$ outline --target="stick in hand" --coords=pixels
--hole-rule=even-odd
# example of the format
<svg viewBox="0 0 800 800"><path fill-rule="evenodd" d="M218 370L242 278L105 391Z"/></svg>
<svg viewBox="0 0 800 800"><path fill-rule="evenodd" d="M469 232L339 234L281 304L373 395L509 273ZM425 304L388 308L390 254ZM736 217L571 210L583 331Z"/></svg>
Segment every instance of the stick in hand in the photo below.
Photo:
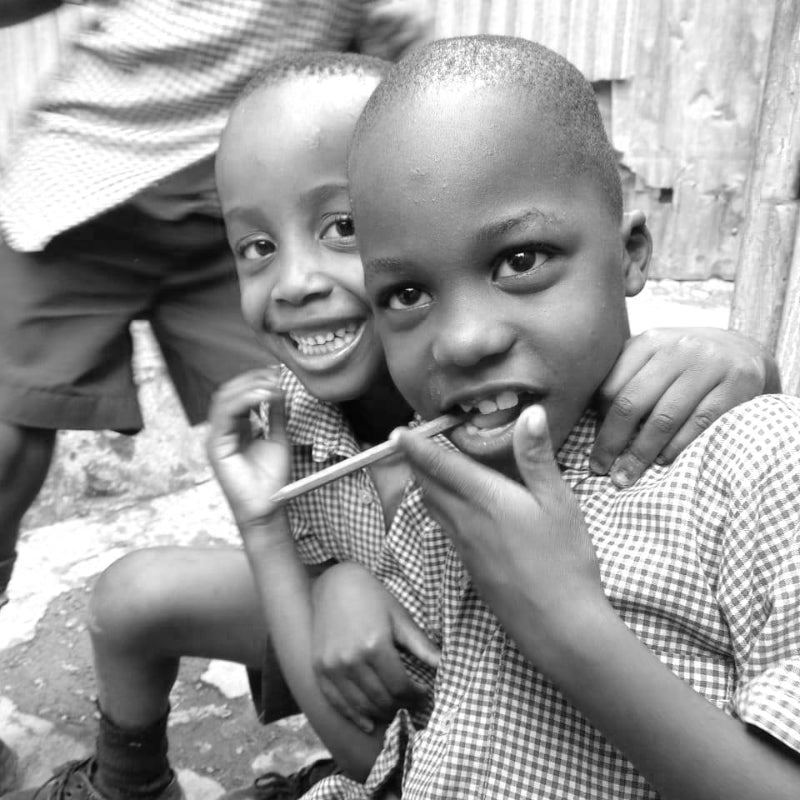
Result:
<svg viewBox="0 0 800 800"><path fill-rule="evenodd" d="M358 453L358 454L287 485L273 495L271 501L277 504L281 504L342 477L397 452L398 446L392 439ZM428 438L454 428L465 420L465 415L445 414L431 421L424 423L413 429L413 433Z"/></svg>

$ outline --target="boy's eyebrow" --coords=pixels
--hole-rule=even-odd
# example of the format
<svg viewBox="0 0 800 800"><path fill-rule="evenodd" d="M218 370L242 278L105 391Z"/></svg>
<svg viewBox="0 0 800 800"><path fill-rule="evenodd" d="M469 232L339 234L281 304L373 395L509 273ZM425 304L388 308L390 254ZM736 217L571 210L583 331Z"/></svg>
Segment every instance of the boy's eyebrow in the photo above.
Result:
<svg viewBox="0 0 800 800"><path fill-rule="evenodd" d="M559 214L548 212L535 208L527 208L525 211L486 223L474 235L474 241L489 241L510 231L534 222L544 222L551 225L565 223L565 217ZM364 271L377 275L394 272L408 263L395 257L380 257L364 261L363 266Z"/></svg>
<svg viewBox="0 0 800 800"><path fill-rule="evenodd" d="M377 275L394 272L402 266L404 262L400 259L391 257L382 257L368 260L363 262L363 270Z"/></svg>
<svg viewBox="0 0 800 800"><path fill-rule="evenodd" d="M532 222L544 222L550 224L561 224L565 219L560 215L552 213L546 213L537 208L529 208L521 213L486 223L475 233L475 241L487 241L512 231L516 228L524 226Z"/></svg>
<svg viewBox="0 0 800 800"><path fill-rule="evenodd" d="M348 192L349 187L346 181L322 184L314 187L307 192L306 196L311 199L317 202L323 202L343 192Z"/></svg>

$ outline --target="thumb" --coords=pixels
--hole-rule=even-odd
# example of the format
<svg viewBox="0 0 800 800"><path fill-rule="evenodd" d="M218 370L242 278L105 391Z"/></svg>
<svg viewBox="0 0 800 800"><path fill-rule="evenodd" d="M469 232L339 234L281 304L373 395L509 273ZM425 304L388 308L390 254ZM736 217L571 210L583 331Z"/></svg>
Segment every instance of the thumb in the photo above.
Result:
<svg viewBox="0 0 800 800"><path fill-rule="evenodd" d="M556 463L548 428L546 413L541 405L533 405L524 410L517 422L514 431L513 443L515 458L520 475L529 489L536 495L540 493L543 487L550 485L555 481L560 485L562 484L559 468Z"/></svg>
<svg viewBox="0 0 800 800"><path fill-rule="evenodd" d="M396 602L392 617L394 638L396 643L414 655L424 663L433 668L438 668L440 657L440 650L427 636L411 617L405 608Z"/></svg>

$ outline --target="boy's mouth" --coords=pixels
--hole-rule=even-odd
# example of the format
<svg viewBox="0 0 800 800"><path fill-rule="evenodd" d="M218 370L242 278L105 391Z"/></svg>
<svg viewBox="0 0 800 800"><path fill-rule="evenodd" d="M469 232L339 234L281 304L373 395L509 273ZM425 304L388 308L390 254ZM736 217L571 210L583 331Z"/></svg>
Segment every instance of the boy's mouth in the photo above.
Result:
<svg viewBox="0 0 800 800"><path fill-rule="evenodd" d="M492 431L507 424L516 419L520 412L521 394L510 390L504 390L493 396L485 397L479 400L463 401L458 404L463 411L471 415L469 419L463 426L473 435Z"/></svg>
<svg viewBox="0 0 800 800"><path fill-rule="evenodd" d="M498 429L504 428L515 421L524 408L537 400L536 395L527 392L505 389L493 395L488 395L479 399L472 399L460 401L458 405L462 411L470 415L468 421L461 426L472 435L494 435Z"/></svg>
<svg viewBox="0 0 800 800"><path fill-rule="evenodd" d="M494 394L484 396L480 398L462 400L458 404L461 410L469 414L469 419L453 431L450 436L454 444L463 451L479 458L498 448L502 450L509 446L513 432L514 425L525 407L541 400L541 395L519 390L505 389Z"/></svg>
<svg viewBox="0 0 800 800"><path fill-rule="evenodd" d="M323 329L296 331L289 331L287 337L299 353L306 357L316 357L337 354L350 348L359 339L364 327L364 321L350 321L332 329Z"/></svg>

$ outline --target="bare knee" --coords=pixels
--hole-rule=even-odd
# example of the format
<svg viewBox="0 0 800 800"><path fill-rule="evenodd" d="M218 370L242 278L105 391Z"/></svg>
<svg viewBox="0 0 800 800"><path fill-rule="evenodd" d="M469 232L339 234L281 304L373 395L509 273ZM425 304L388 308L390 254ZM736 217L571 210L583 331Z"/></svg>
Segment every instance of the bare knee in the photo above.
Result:
<svg viewBox="0 0 800 800"><path fill-rule="evenodd" d="M119 650L134 650L145 648L151 656L155 655L168 638L172 617L170 584L175 572L178 555L177 549L164 547L134 551L117 560L100 575L93 590L89 606L89 629L95 646Z"/></svg>

